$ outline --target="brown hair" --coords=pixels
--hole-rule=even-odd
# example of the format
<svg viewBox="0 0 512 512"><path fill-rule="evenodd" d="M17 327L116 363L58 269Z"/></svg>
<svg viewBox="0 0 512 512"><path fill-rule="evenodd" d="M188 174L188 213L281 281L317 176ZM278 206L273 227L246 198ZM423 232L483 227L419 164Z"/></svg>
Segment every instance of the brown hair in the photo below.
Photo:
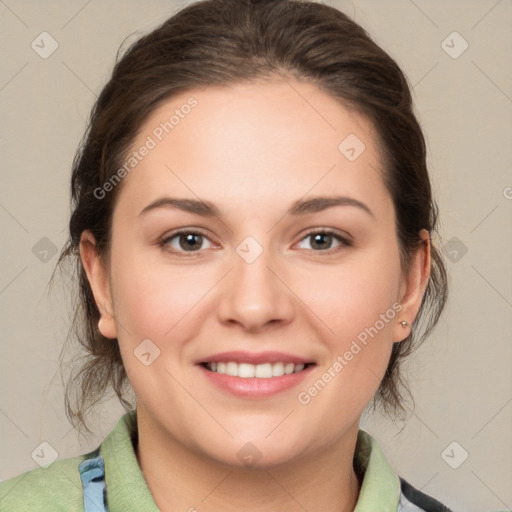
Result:
<svg viewBox="0 0 512 512"><path fill-rule="evenodd" d="M394 60L373 41L365 30L340 11L323 4L298 0L206 0L189 5L133 44L116 64L111 77L99 96L92 110L88 129L74 160L71 186L73 210L69 226L70 238L60 256L57 267L70 259L75 262L79 289L73 330L86 352L87 361L67 382L65 399L67 416L75 427L80 423L88 432L84 412L100 401L110 384L125 409L134 408L125 398L125 388L128 384L117 341L104 338L98 330L99 313L79 255L79 241L83 230L91 230L102 256L108 255L113 207L121 186L115 187L100 200L95 193L119 170L142 123L162 102L179 93L208 85L227 85L279 75L313 83L348 107L366 116L376 128L384 161L384 180L393 200L396 214L396 228L403 269L408 267L409 257L420 243L419 232L424 228L432 234L436 228L437 210L432 194L426 163L426 148L421 128L413 112L412 99L406 78ZM394 344L386 373L372 403L383 407L384 412L403 412L404 390L410 396L400 370L400 364L425 338L437 322L446 300L447 284L446 272L440 253L432 242L432 269L419 313L410 336L402 342Z"/></svg>

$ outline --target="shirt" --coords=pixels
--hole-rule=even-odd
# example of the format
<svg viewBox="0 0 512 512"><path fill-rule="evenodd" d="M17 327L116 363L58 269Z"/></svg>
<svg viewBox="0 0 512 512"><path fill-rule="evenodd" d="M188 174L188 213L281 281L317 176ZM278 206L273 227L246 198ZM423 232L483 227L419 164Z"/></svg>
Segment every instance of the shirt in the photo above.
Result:
<svg viewBox="0 0 512 512"><path fill-rule="evenodd" d="M125 512L133 510L140 512L159 512L148 487L136 457L135 449L138 439L136 409L124 414L113 429L96 450L83 455L57 460L48 466L33 469L0 483L0 508L2 512L38 511L65 512ZM397 475L388 462L376 440L363 429L359 429L353 464L361 483L359 496L354 512L451 512L447 507L416 489Z"/></svg>

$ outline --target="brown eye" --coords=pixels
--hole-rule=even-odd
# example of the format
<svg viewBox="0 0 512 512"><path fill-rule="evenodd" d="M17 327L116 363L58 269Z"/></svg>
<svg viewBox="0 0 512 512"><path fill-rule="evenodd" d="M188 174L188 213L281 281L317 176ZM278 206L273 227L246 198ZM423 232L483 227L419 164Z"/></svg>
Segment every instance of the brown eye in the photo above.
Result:
<svg viewBox="0 0 512 512"><path fill-rule="evenodd" d="M204 248L204 242L209 241L206 236L198 232L186 231L182 231L174 234L163 241L162 246L169 247L174 251L179 252L196 252Z"/></svg>
<svg viewBox="0 0 512 512"><path fill-rule="evenodd" d="M345 246L351 245L348 240L336 233L328 231L319 231L310 233L301 240L300 248L312 250L316 252L326 251L333 249L339 249ZM305 241L309 241L309 247L303 245Z"/></svg>

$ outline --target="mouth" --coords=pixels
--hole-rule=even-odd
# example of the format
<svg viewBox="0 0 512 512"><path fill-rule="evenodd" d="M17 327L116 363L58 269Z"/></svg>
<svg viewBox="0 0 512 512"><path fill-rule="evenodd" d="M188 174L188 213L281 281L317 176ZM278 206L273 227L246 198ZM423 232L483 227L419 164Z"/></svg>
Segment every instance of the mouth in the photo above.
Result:
<svg viewBox="0 0 512 512"><path fill-rule="evenodd" d="M296 356L279 352L251 353L236 351L209 356L195 363L210 384L224 392L243 398L264 399L294 388L300 384L311 372L316 365L314 361Z"/></svg>

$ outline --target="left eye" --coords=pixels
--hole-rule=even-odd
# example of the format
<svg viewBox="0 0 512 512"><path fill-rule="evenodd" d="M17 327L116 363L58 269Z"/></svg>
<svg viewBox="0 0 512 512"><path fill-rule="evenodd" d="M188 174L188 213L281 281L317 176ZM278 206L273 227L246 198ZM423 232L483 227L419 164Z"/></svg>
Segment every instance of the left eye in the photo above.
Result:
<svg viewBox="0 0 512 512"><path fill-rule="evenodd" d="M322 232L318 231L320 232L311 233L302 239L301 244L310 239L310 247L305 247L301 245L300 248L310 249L317 250L328 250L333 248L333 243L338 241L338 246L349 245L347 241L340 236L336 234L328 232Z"/></svg>

